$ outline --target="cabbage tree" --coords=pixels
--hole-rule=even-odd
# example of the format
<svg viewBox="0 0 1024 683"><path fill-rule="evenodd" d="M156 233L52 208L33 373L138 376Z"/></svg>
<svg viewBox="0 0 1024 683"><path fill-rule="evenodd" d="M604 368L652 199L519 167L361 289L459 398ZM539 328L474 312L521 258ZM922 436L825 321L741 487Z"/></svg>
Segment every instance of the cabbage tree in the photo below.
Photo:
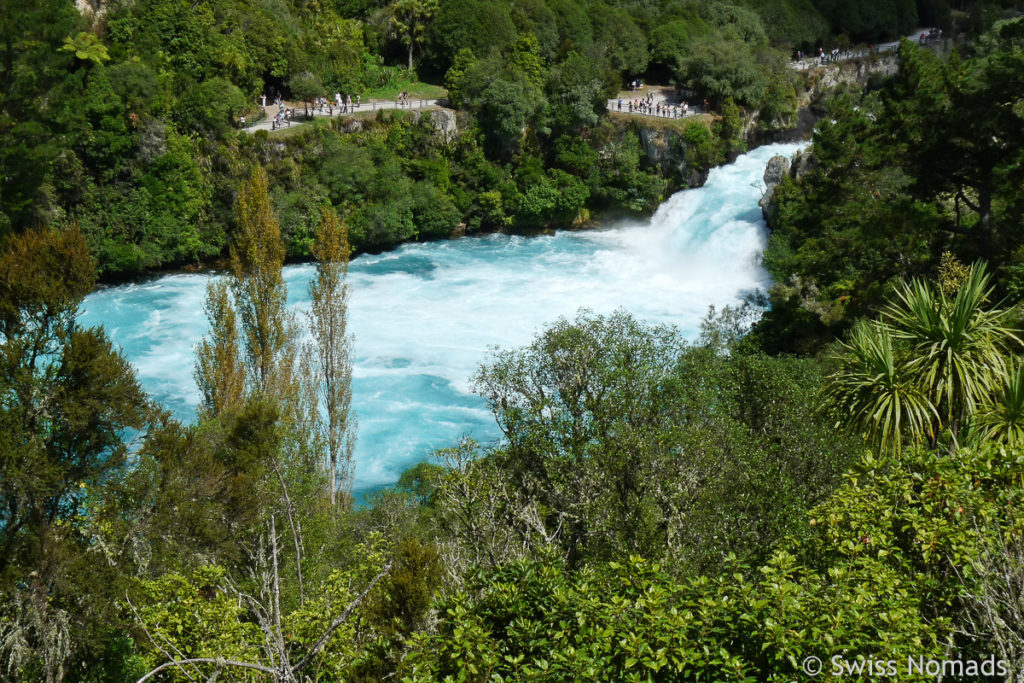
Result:
<svg viewBox="0 0 1024 683"><path fill-rule="evenodd" d="M952 298L932 283L916 280L898 287L895 300L883 312L883 318L895 338L909 344L909 354L905 368L937 410L942 428L948 429L952 439L951 450L955 450L957 439L967 419L978 412L983 403L999 391L1006 373L1006 357L1013 347L1020 344L1020 339L1007 323L1008 310L984 307L992 293L984 262L979 262L972 267L966 278Z"/></svg>
<svg viewBox="0 0 1024 683"><path fill-rule="evenodd" d="M977 420L978 436L984 441L994 441L1012 447L1024 447L1024 364L1016 359L1008 362L1008 370L999 390Z"/></svg>
<svg viewBox="0 0 1024 683"><path fill-rule="evenodd" d="M975 264L953 294L946 294L939 285L917 279L901 285L878 321L857 324L839 354L840 367L830 378L824 393L829 409L851 416L850 426L883 450L900 451L905 441L918 442L926 440L933 449L942 433L950 437L950 452L954 452L970 419L979 415L1007 385L1007 356L1021 341L1016 331L1008 326L1006 310L985 307L992 293L984 263Z"/></svg>
<svg viewBox="0 0 1024 683"><path fill-rule="evenodd" d="M938 419L936 408L911 375L906 362L894 348L892 334L883 324L861 321L852 328L849 340L842 345L840 368L830 376L824 392L827 406L837 414L836 427L842 426L842 420L849 419L848 426L864 434L866 439L882 450L901 451L905 441L916 442L934 439L934 426Z"/></svg>

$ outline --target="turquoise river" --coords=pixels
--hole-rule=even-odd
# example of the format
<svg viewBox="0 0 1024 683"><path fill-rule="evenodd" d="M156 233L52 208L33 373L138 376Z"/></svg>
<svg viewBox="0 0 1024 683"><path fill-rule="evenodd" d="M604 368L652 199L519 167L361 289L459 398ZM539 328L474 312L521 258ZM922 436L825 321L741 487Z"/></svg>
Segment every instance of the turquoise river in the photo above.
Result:
<svg viewBox="0 0 1024 683"><path fill-rule="evenodd" d="M794 154L800 144L762 146L731 164L713 170L705 187L678 192L664 203L650 221L628 222L598 230L566 231L534 237L498 235L406 245L384 254L360 256L352 261L350 318L355 354L353 401L358 420L355 484L357 493L394 482L403 470L466 433L485 443L500 436L492 415L471 389L473 374L494 347L507 348L527 344L546 323L586 308L602 313L622 307L645 321L676 324L688 337L694 335L709 306L735 303L743 293L767 286L767 276L758 263L767 235L757 204L764 189L761 175L770 156ZM84 301L82 323L103 325L136 368L143 387L181 419L192 420L199 395L192 377L194 347L207 328L202 306L209 274L174 274L142 282L97 290ZM291 304L303 311L308 305L307 288L314 266L296 264L285 269Z"/></svg>

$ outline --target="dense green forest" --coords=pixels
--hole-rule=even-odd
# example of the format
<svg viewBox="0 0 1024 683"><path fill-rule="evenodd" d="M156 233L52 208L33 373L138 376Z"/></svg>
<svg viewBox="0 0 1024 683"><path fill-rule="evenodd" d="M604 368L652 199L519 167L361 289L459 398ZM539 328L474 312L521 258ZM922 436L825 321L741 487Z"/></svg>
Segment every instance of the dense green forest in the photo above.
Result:
<svg viewBox="0 0 1024 683"><path fill-rule="evenodd" d="M16 681L189 681L795 680L818 658L825 676L895 666L902 680L998 678L1012 681L1023 671L1024 491L1024 251L1024 18L1005 20L1002 5L893 2L428 2L99 2L84 16L69 2L34 0L0 5L4 42L0 138L0 677ZM772 233L764 261L775 282L768 311L751 304L708 314L697 339L617 313L556 320L524 348L496 351L472 379L504 435L493 447L462 439L356 507L352 499L351 340L347 331L348 263L353 251L448 235L454 230L530 229L582 220L590 210L645 213L687 179L646 161L635 125L605 115L603 99L637 76L690 85L716 112L679 128L687 165L705 171L742 148L742 120L759 110L764 131L788 125L804 83L785 66L791 49L898 37L924 21L970 39L946 58L904 41L896 75L829 93L810 146L771 194ZM80 304L99 278L213 258L226 266L206 292L209 333L196 350L194 373L203 400L195 424L181 424L148 397L104 330L77 323ZM419 78L444 82L464 124L458 137L440 135L430 115L391 114L249 135L233 125L263 91L300 99L313 93L401 88ZM315 261L308 316L288 311L282 265L300 255Z"/></svg>
<svg viewBox="0 0 1024 683"><path fill-rule="evenodd" d="M647 214L672 190L692 182L741 145L738 117L755 113L766 131L793 126L802 79L785 66L795 50L894 39L927 22L967 36L999 15L998 5L902 0L812 3L808 0L673 2L418 0L287 1L81 0L82 13L68 0L29 0L0 7L4 43L0 87L0 235L46 225L80 227L105 279L159 268L204 263L224 256L234 225L235 190L255 163L267 166L291 257L307 258L319 210L330 205L351 223L354 248L377 250L408 240L446 236L455 231L525 229L587 221L593 212ZM464 135L438 139L428 121L385 117L359 135L345 135L351 126L328 126L314 132L244 135L235 130L240 117L258 118L260 95L298 101L332 93L382 95L408 88L418 77L446 85L450 103L466 114ZM680 125L678 144L688 172L648 162L635 127L611 124L603 103L635 78L690 87L722 114Z"/></svg>
<svg viewBox="0 0 1024 683"><path fill-rule="evenodd" d="M900 72L891 79L860 91L834 93L814 135L811 153L798 160L773 193L773 232L764 263L778 284L772 295L772 311L762 325L765 345L776 350L815 351L861 316L875 314L897 278L932 273L942 253L948 251L966 263L983 258L994 268L998 294L1016 302L1024 292L1024 250L1019 237L1024 220L1024 101L1024 23L1006 22L973 44L966 58L957 56L945 61L906 42L900 50Z"/></svg>

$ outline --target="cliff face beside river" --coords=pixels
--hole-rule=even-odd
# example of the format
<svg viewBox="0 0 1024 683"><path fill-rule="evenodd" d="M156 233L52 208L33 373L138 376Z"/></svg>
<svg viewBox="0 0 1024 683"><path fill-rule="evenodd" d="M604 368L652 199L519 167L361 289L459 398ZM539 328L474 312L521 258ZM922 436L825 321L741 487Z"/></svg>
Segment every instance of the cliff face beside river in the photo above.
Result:
<svg viewBox="0 0 1024 683"><path fill-rule="evenodd" d="M701 144L703 136L686 133L688 126L702 124L715 134L721 135L721 117L717 115L698 116L683 121L620 116L613 116L621 136L633 131L641 140L647 163L658 168L675 189L700 186L705 182L710 168L735 157L740 149L752 149L764 144L805 140L809 138L819 117L823 112L823 103L829 92L839 86L865 87L872 78L887 77L895 74L898 68L898 57L892 53L816 67L799 73L804 85L797 98L798 108L790 120L763 121L761 111L741 111L742 121L741 143L717 160L709 156Z"/></svg>

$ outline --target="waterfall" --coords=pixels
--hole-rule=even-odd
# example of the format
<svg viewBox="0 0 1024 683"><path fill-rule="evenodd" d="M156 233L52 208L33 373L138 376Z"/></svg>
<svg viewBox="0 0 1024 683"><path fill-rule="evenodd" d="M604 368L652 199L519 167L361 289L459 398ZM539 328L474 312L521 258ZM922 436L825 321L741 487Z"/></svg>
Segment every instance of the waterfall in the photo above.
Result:
<svg viewBox="0 0 1024 683"><path fill-rule="evenodd" d="M567 231L536 237L498 235L405 245L385 254L360 256L351 263L350 328L355 338L353 404L359 420L355 481L357 491L394 482L403 470L467 433L484 442L497 438L498 429L482 400L470 393L471 377L492 347L508 348L527 344L546 323L585 307L602 314L621 307L647 322L673 324L692 337L709 307L735 303L744 292L769 284L758 262L767 236L757 203L764 188L762 177L767 160L776 154L793 155L801 144L764 146L711 173L705 187L678 192L666 201L649 222L627 222L601 230ZM209 274L174 274L143 282L100 289L85 300L81 322L88 325L102 324L136 368L144 389L182 420L193 420L199 395L192 378L193 348L207 328L202 308ZM300 311L308 308L307 286L315 267L309 264L285 268L291 303Z"/></svg>

